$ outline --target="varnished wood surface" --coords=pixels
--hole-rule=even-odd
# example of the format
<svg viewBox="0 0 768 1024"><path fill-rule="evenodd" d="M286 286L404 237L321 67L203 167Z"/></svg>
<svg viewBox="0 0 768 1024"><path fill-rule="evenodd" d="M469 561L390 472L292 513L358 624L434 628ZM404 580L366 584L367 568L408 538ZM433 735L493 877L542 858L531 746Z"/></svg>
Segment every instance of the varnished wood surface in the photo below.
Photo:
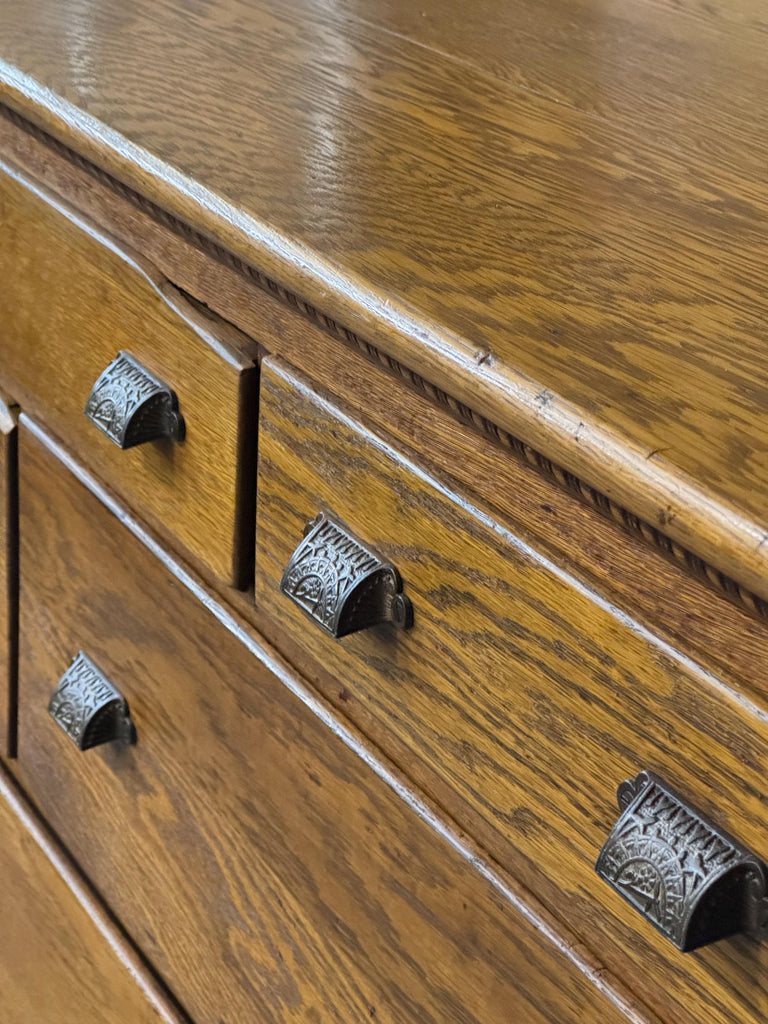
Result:
<svg viewBox="0 0 768 1024"><path fill-rule="evenodd" d="M47 855L51 848L50 840L44 837L17 793L0 768L0 952L0 1018L4 1024L156 1024L184 1024L181 1017L166 1013L147 999L126 963L122 962ZM18 815L19 808L26 812L24 821Z"/></svg>
<svg viewBox="0 0 768 1024"><path fill-rule="evenodd" d="M478 869L441 838L389 787L266 668L267 652L234 637L26 430L21 437L23 618L19 774L98 888L198 1022L302 1021L475 1022L539 1022L652 1020L639 1009L620 1012L597 968L588 977L574 966L584 958L572 947L567 958ZM80 753L45 713L49 691L74 650L82 645L129 699L139 738L135 748Z"/></svg>
<svg viewBox="0 0 768 1024"><path fill-rule="evenodd" d="M768 1011L767 947L744 939L722 943L690 956L679 953L594 874L594 861L618 814L615 794L618 783L645 767L656 771L757 852L766 850L768 811L762 782L768 757L768 724L763 710L725 692L721 682L648 634L539 555L480 508L473 509L337 407L316 396L304 380L270 357L262 363L255 600L310 651L333 679L331 695L354 721L377 720L397 741L378 740L399 759L406 748L410 772L499 860L536 892L666 1021L762 1021ZM415 626L405 634L381 628L334 641L279 591L280 579L307 521L319 511L331 512L399 569L414 607Z"/></svg>
<svg viewBox="0 0 768 1024"><path fill-rule="evenodd" d="M736 691L746 693L768 712L768 675L764 654L768 646L768 621L761 622L696 579L679 566L561 490L526 464L411 392L397 380L373 373L362 358L321 344L321 336L266 297L251 310L252 324L269 324L270 349L286 357L321 387L417 463L463 494L492 506L499 520L579 580L611 600L648 629L720 676Z"/></svg>
<svg viewBox="0 0 768 1024"><path fill-rule="evenodd" d="M250 285L229 268L202 251L7 120L0 118L0 148L33 176L48 183L133 250L140 250L171 280L218 311L273 352L284 356L384 432L395 439L398 446L444 479L452 479L462 490L494 506L502 520L577 576L591 584L654 631L720 674L730 685L765 701L768 691L764 652L768 646L768 623L759 622L717 596L682 570L575 500L487 440L385 373L371 372L373 365L359 354L331 343L320 329L264 291ZM240 601L238 609L269 630L272 624ZM289 640L284 633L278 642L285 647Z"/></svg>
<svg viewBox="0 0 768 1024"><path fill-rule="evenodd" d="M189 301L145 260L123 249L15 168L0 165L0 274L4 281L0 294L1 348L0 378L28 411L35 411L79 452L129 503L201 559L228 582L248 583L252 558L252 453L255 442L256 343ZM149 443L122 452L82 412L94 382L122 348L126 350L175 390L187 428L183 443Z"/></svg>
<svg viewBox="0 0 768 1024"><path fill-rule="evenodd" d="M2 92L8 102L368 338L624 504L763 596L768 596L764 508L768 439L764 413L768 366L763 345L766 205L759 144L765 55L759 19L745 8L652 8L628 3L615 13L583 0L572 15L564 6L480 4L463 33L464 14L430 3L415 28L395 3L375 12L370 4L246 4L234 1L191 10L183 4L105 3L93 19L76 5L8 2L3 6Z"/></svg>
<svg viewBox="0 0 768 1024"><path fill-rule="evenodd" d="M754 0L728 0L706 4L688 0L626 0L608 7L589 0L517 0L510 4L481 0L462 10L460 28L439 0L413 5L404 0L341 0L332 7L336 16L366 22L385 32L403 36L430 51L438 51L456 63L457 75L467 66L513 88L532 93L642 135L645 146L657 153L671 150L696 163L705 154L707 164L730 181L736 179L760 188L765 182L766 141L760 129L765 115L758 101L766 69L764 12ZM328 6L320 0L310 0L310 9L328 17ZM714 136L729 140L727 146L705 149Z"/></svg>
<svg viewBox="0 0 768 1024"><path fill-rule="evenodd" d="M18 578L16 427L16 409L0 395L0 751L4 757L15 750L17 637Z"/></svg>

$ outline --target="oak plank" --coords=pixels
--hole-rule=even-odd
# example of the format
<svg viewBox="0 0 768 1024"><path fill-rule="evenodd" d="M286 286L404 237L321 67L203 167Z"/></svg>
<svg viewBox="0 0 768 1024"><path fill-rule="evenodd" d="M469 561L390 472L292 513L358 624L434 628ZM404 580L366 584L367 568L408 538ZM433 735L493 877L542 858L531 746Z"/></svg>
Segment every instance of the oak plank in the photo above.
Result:
<svg viewBox="0 0 768 1024"><path fill-rule="evenodd" d="M414 5L401 0L342 0L331 8L315 0L307 5L314 15L341 26L348 20L360 21L452 59L460 69L470 67L516 89L528 91L640 135L644 147L658 152L671 149L705 162L727 178L751 185L753 199L760 195L768 149L765 129L768 123L759 97L765 72L765 47L768 28L761 5L750 0L730 0L726 3L674 2L667 0L628 0L608 8L597 0L521 0L513 4L481 0L462 10L461 31L437 0Z"/></svg>

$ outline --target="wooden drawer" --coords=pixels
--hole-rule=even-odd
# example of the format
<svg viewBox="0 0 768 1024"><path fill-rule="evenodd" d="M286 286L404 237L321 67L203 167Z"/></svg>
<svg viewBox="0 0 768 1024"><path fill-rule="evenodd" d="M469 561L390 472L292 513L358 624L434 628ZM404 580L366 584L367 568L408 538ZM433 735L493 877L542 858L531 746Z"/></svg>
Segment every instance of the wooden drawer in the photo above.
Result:
<svg viewBox="0 0 768 1024"><path fill-rule="evenodd" d="M16 416L15 409L0 396L0 754L6 756L15 749L16 648L17 638L17 560L18 556L17 537L17 515Z"/></svg>
<svg viewBox="0 0 768 1024"><path fill-rule="evenodd" d="M87 1022L117 1024L155 1024L168 1019L147 1001L125 964L121 963L96 925L8 802L8 784L4 779L0 783L0 934L0 1018L4 1024L83 1024Z"/></svg>
<svg viewBox="0 0 768 1024"><path fill-rule="evenodd" d="M256 392L255 345L226 323L196 306L148 265L118 246L48 192L5 165L0 165L0 253L2 348L0 378L28 411L36 413L151 525L182 544L224 580L248 586L252 567L253 497L238 476L251 460ZM153 441L122 451L83 413L93 385L121 350L125 351L175 392L187 430L183 442Z"/></svg>
<svg viewBox="0 0 768 1024"><path fill-rule="evenodd" d="M691 954L681 954L594 874L596 857L617 818L616 785L644 768L653 770L759 854L768 854L768 808L764 777L768 763L768 726L765 715L653 638L509 532L502 523L452 493L279 361L269 358L262 365L255 600L317 658L319 684L367 730L508 867L540 895L665 1021L762 1021L768 1013L768 947L743 938L724 941ZM319 512L335 515L350 532L398 568L414 610L414 628L400 632L386 625L333 640L281 590L281 579L306 524Z"/></svg>
<svg viewBox="0 0 768 1024"><path fill-rule="evenodd" d="M20 674L19 775L83 868L194 1018L199 1022L338 1021L509 1023L625 1019L612 1002L396 795L394 791L269 671L267 652L240 642L23 428L21 440L23 627ZM82 753L45 711L51 692L77 650L83 649L129 701L139 740L132 748L103 747Z"/></svg>

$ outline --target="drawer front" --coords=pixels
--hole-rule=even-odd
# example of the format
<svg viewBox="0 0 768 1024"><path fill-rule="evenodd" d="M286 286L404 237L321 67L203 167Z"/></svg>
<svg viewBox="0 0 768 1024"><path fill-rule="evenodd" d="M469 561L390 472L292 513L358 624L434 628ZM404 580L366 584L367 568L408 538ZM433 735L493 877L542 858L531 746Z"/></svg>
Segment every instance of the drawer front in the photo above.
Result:
<svg viewBox="0 0 768 1024"><path fill-rule="evenodd" d="M127 253L33 183L0 164L0 254L2 346L0 377L25 409L36 414L157 530L166 531L224 580L247 586L252 553L252 499L238 481L238 470L249 462L254 433L247 418L255 408L255 345L227 325L198 309L150 267ZM175 393L186 428L184 441L151 440L122 451L84 412L93 385L123 350ZM126 377L129 402L135 398Z"/></svg>
<svg viewBox="0 0 768 1024"><path fill-rule="evenodd" d="M156 1024L167 1019L147 1001L126 966L121 963L76 897L6 800L7 781L0 782L0 942L0 1019L6 1024L80 1024L103 1021L112 1024Z"/></svg>
<svg viewBox="0 0 768 1024"><path fill-rule="evenodd" d="M768 855L768 811L764 781L768 757L768 726L690 663L677 658L538 555L482 511L469 507L280 361L269 358L262 363L255 601L315 657L326 692L372 735L508 867L521 878L667 1020L759 1021L768 1010L768 947L743 938L724 941L687 956L680 953L595 874L594 863L617 818L616 785L645 768L654 771L760 855ZM401 631L385 624L334 640L280 586L306 523L319 513L333 514L352 534L398 570L413 607L414 627Z"/></svg>
<svg viewBox="0 0 768 1024"><path fill-rule="evenodd" d="M101 893L194 1018L202 1022L309 1021L473 1022L623 1020L618 1010L415 813L217 620L79 483L22 428L21 443L23 622L20 677L19 772L25 785ZM45 710L52 691L76 652L83 650L127 700L138 739L134 746L108 745L82 752Z"/></svg>
<svg viewBox="0 0 768 1024"><path fill-rule="evenodd" d="M6 756L15 750L17 607L17 526L16 417L15 412L0 395L0 754Z"/></svg>

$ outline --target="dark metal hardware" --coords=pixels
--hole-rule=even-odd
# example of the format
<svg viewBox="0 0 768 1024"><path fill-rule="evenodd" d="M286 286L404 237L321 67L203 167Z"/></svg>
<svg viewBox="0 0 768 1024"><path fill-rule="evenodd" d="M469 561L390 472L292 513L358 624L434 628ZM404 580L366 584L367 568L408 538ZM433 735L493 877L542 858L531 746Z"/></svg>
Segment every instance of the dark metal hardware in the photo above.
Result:
<svg viewBox="0 0 768 1024"><path fill-rule="evenodd" d="M402 581L395 567L382 559L372 550L351 535L337 522L322 512L306 526L304 539L295 551L282 578L280 589L305 611L326 631L336 638L383 623L390 623L400 629L409 628L413 622L412 602L402 593Z"/></svg>
<svg viewBox="0 0 768 1024"><path fill-rule="evenodd" d="M81 650L60 680L49 702L48 711L54 719L82 751L106 743L116 741L127 743L135 743L136 736L127 701L87 656Z"/></svg>
<svg viewBox="0 0 768 1024"><path fill-rule="evenodd" d="M127 352L121 351L115 359L103 372L94 385L85 407L86 416L120 448L127 449L143 443L165 438L175 441L183 440L185 433L185 423L179 411L177 398L172 389L154 375Z"/></svg>
<svg viewBox="0 0 768 1024"><path fill-rule="evenodd" d="M768 933L768 869L763 862L651 772L644 771L618 786L618 801L621 814L600 853L596 866L597 873L684 953L743 931L760 938Z"/></svg>

